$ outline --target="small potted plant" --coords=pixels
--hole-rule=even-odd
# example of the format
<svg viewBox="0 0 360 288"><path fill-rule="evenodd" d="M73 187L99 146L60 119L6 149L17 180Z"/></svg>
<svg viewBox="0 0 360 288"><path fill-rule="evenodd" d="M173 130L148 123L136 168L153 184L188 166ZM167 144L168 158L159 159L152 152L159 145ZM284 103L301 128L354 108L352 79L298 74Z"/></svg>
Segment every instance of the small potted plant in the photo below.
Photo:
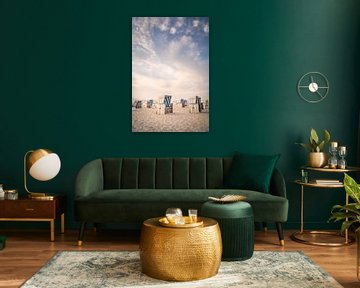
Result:
<svg viewBox="0 0 360 288"><path fill-rule="evenodd" d="M308 157L308 165L311 167L315 167L317 168L325 166L327 164L328 154L324 152L324 148L327 143L329 142L330 138L330 133L325 129L323 129L323 133L324 137L323 140L320 141L319 137L315 129L311 127L310 135L308 143L295 143L298 144L304 148L309 152Z"/></svg>
<svg viewBox="0 0 360 288"><path fill-rule="evenodd" d="M344 187L346 192L351 198L355 202L344 205L334 205L331 212L331 216L328 221L342 221L341 232L344 233L345 229L354 228L356 236L357 244L357 276L360 281L360 218L360 185L351 177L348 174L344 173Z"/></svg>

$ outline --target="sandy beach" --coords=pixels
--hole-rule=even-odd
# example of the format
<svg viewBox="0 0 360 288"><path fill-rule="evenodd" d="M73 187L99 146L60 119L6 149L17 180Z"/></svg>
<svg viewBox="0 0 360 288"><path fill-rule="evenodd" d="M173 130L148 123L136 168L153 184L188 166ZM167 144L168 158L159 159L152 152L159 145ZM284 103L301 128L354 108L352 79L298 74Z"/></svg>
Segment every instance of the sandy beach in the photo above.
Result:
<svg viewBox="0 0 360 288"><path fill-rule="evenodd" d="M156 114L156 109L152 108L141 108L137 109L133 108L132 113L132 132L209 132L209 113L189 113L189 108L184 106L184 108L174 105L173 113L162 115Z"/></svg>

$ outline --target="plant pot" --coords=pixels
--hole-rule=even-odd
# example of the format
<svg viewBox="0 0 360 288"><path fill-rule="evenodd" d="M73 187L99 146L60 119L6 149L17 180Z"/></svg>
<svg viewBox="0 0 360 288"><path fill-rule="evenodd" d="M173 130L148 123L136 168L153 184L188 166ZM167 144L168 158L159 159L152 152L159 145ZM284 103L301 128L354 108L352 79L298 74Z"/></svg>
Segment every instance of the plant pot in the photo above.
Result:
<svg viewBox="0 0 360 288"><path fill-rule="evenodd" d="M320 168L326 165L328 160L328 154L324 152L310 152L308 156L308 166L311 167L316 168Z"/></svg>

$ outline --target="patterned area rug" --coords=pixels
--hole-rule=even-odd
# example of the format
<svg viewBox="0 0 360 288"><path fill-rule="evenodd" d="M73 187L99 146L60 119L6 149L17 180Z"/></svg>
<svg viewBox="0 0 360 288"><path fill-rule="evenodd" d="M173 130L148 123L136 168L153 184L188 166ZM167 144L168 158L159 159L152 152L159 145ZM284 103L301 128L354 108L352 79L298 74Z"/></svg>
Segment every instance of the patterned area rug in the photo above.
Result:
<svg viewBox="0 0 360 288"><path fill-rule="evenodd" d="M262 251L254 252L254 256L250 259L245 261L222 262L218 275L204 280L185 282L170 282L153 279L141 273L139 252L115 251L64 251L58 253L36 274L23 284L22 288L51 288L70 287L74 288L97 287L105 288L110 287L169 288L178 287L201 288L224 287L253 287L260 288L264 287L309 288L337 288L342 286L301 252L276 252Z"/></svg>

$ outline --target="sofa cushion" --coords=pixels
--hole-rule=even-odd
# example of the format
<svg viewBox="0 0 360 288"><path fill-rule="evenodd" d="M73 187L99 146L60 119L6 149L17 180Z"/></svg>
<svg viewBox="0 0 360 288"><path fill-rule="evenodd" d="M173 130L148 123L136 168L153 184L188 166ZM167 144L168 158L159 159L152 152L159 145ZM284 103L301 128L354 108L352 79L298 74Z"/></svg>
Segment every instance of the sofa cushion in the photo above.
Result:
<svg viewBox="0 0 360 288"><path fill-rule="evenodd" d="M75 200L76 206L87 206L96 207L94 213L98 209L105 209L103 214L106 214L106 207L116 210L116 206L119 214L123 209L120 207L127 207L133 205L143 207L142 211L153 207L162 207L160 211L175 205L183 209L194 208L199 210L203 202L208 201L209 196L219 197L230 194L243 195L247 197L245 201L250 203L254 210L254 220L259 222L266 221L274 221L285 222L287 219L288 201L286 198L249 190L206 189L113 189L109 190L104 190L87 196L80 199ZM149 217L162 216L150 214ZM188 210L182 210L186 214ZM126 209L129 214L131 210ZM118 218L114 214L113 218ZM143 211L139 214L144 215ZM130 213L139 213L135 211Z"/></svg>
<svg viewBox="0 0 360 288"><path fill-rule="evenodd" d="M268 193L269 191L270 182L276 163L280 156L281 155L258 155L244 154L236 153L233 158L229 173L224 180L224 187L231 189L240 189L253 190Z"/></svg>

